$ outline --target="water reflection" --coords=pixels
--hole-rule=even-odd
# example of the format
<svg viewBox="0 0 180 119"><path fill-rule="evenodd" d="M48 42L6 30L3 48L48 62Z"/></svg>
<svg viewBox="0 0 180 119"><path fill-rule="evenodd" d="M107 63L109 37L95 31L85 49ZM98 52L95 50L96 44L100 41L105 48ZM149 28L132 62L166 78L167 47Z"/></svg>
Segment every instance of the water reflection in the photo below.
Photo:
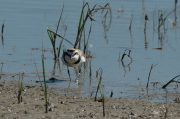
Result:
<svg viewBox="0 0 180 119"><path fill-rule="evenodd" d="M130 55L131 51L132 50L126 49L123 54L121 59L122 67L123 65L124 74L124 78L126 74L126 67L128 67L130 73L130 65L133 61L133 59ZM125 66L123 59L125 58L123 57L127 55L131 60L130 63L129 63L126 65ZM130 53L126 54L126 50L130 51L128 52Z"/></svg>
<svg viewBox="0 0 180 119"><path fill-rule="evenodd" d="M1 33L2 45L4 45L3 35L4 25L4 21L3 21Z"/></svg>
<svg viewBox="0 0 180 119"><path fill-rule="evenodd" d="M142 11L145 11L145 7L144 0L142 0Z"/></svg>
<svg viewBox="0 0 180 119"><path fill-rule="evenodd" d="M133 10L131 14L131 19L129 28L131 41L131 45L133 46L133 38L131 32L131 26L133 18Z"/></svg>
<svg viewBox="0 0 180 119"><path fill-rule="evenodd" d="M59 58L58 58L54 60L54 66L53 67L52 76L55 76L56 68L56 64L57 62L57 67L59 70L60 75L62 71L61 72L60 62Z"/></svg>
<svg viewBox="0 0 180 119"><path fill-rule="evenodd" d="M149 19L147 14L145 14L145 20L144 33L145 46L146 51L148 47L148 43L146 37L146 32L147 22Z"/></svg>
<svg viewBox="0 0 180 119"><path fill-rule="evenodd" d="M104 10L106 10L106 12L103 17L102 22L104 30L104 40L105 38L107 43L108 43L107 34L106 32L108 32L110 28L112 19L112 15L111 8L109 3L108 3L103 7L109 6L108 9L103 9L101 14L103 14ZM109 12L109 22L106 26L106 19Z"/></svg>

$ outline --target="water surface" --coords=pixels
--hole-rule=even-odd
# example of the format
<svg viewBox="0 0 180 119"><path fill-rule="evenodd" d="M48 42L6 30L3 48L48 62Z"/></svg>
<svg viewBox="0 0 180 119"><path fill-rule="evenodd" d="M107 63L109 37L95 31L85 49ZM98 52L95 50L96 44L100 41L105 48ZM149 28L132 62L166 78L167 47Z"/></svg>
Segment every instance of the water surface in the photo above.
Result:
<svg viewBox="0 0 180 119"><path fill-rule="evenodd" d="M49 87L76 88L80 87L84 89L81 93L84 95L89 96L93 89L95 89L97 85L96 71L101 67L103 70L102 76L103 76L102 82L104 92L106 96L110 95L112 89L114 93L113 97L138 97L139 94L146 93L146 89L145 89L150 69L152 64L157 64L151 71L150 81L148 93L152 94L156 93L163 94L166 92L160 88L171 79L177 75L179 75L179 46L180 46L179 39L180 38L179 31L179 8L177 8L176 15L177 19L176 20L177 24L175 27L170 21L175 22L175 13L173 12L166 18L168 18L165 22L165 33L163 27L159 30L161 31L158 35L158 11L161 9L165 16L174 9L174 1L170 0L153 0L149 1L119 0L113 0L109 2L112 9L112 19L107 15L105 27L102 23L103 16L100 11L92 17L98 22L92 22L92 28L89 43L93 47L88 49L94 57L91 59L92 77L89 77L89 63L90 59L88 59L86 64L87 66L83 73L78 85L74 82L69 83L69 81L48 84ZM57 23L61 13L62 7L64 2L64 9L62 19L65 25L67 25L66 37L74 44L77 33L77 28L82 5L82 1L57 1L24 1L20 0L16 1L10 1L2 0L0 6L0 24L2 24L4 19L4 40L1 45L0 52L1 57L0 62L4 62L2 70L3 76L0 80L17 80L20 76L11 77L14 75L24 70L26 74L23 81L27 84L35 84L35 81L39 80L36 73L36 69L34 64L33 55L41 76L42 74L41 58L42 40L43 38L43 46L46 51L45 53L45 67L47 79L54 77L61 80L68 80L67 67L60 62L60 70L57 64L55 70L53 69L54 63L51 44L47 34L47 27L55 31L57 26ZM124 60L125 67L123 67L122 62L118 61L119 55L119 52L121 57L125 49L130 49L133 61L130 65L131 59L126 56ZM103 6L108 2L104 1L100 1L90 0L89 3L91 8L96 4ZM172 84L167 87L169 93L178 93L178 89L174 90L175 84ZM144 17L146 13L150 19L147 22L146 35L144 32L144 26L145 22ZM74 80L76 76L74 69L70 68L71 76ZM90 21L88 21L86 25L86 37L88 36ZM66 48L73 47L64 40L63 45ZM59 28L59 34L64 34L64 28L63 26ZM162 101L163 97L159 96L159 98L156 98L152 101ZM130 33L129 28L131 19L131 13L133 17ZM159 82L156 88L154 88L152 82ZM123 9L123 12L117 12L118 9ZM160 47L162 50L155 49ZM171 102L174 99L170 98ZM38 48L34 50L31 48Z"/></svg>

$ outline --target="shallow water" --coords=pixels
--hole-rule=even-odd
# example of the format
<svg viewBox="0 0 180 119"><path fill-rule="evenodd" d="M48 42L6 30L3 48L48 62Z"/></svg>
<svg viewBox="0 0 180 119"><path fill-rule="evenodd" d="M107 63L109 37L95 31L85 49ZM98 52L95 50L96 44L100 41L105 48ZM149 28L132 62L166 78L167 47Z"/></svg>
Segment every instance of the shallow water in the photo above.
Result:
<svg viewBox="0 0 180 119"><path fill-rule="evenodd" d="M89 44L94 47L88 49L94 57L91 59L92 77L89 77L89 58L87 61L86 65L88 65L84 71L78 85L74 82L65 81L47 84L50 87L59 87L68 88L81 87L85 90L81 94L89 96L94 88L95 90L97 85L96 71L101 66L103 70L102 77L102 83L105 96L109 96L112 89L114 93L113 97L124 97L128 96L133 98L139 96L139 94L146 93L146 86L150 69L152 64L157 64L151 71L150 81L148 93L152 94L155 93L164 94L166 91L160 88L171 79L179 74L179 48L180 44L178 40L180 39L179 28L179 23L180 9L177 7L176 18L177 24L175 27L170 21L175 21L175 13L173 12L166 18L168 18L165 22L165 27L167 31L163 33L163 27L161 27L160 39L158 39L158 11L161 10L166 15L174 9L174 1L168 0L159 0L158 2L154 0L148 1L141 1L113 0L109 2L112 9L112 18L110 21L109 13L106 19L106 28L104 28L102 24L103 17L100 11L93 16L94 19L100 23L92 22L92 26ZM19 76L12 77L17 73L25 71L24 82L27 84L33 84L39 80L36 73L36 69L34 64L33 55L41 76L42 74L41 58L42 40L43 38L43 48L48 51L44 52L46 58L45 61L46 78L48 79L54 77L60 80L69 80L66 67L60 62L60 71L57 64L54 72L54 63L51 44L47 34L47 25L51 29L55 31L62 8L64 2L64 9L62 19L67 27L66 36L64 36L74 44L76 36L79 18L82 6L82 1L55 1L51 2L47 1L8 1L2 0L0 6L0 24L2 24L4 19L4 40L1 46L0 51L0 62L4 62L2 70L3 76L0 80L17 80ZM130 49L133 61L129 66L128 64L132 61L126 56L124 60L125 67L122 66L122 62L118 60L120 52L121 57L125 49ZM106 1L100 1L90 0L89 2L91 9L96 3L102 6L106 4ZM147 23L146 36L144 33L144 17L146 13L149 18ZM174 91L175 84L172 84L167 87L169 93L178 92L178 89ZM76 78L75 70L71 67L70 70L72 79ZM90 21L88 21L86 25L86 37L88 36ZM63 44L65 48L69 48L73 46L64 41ZM132 13L134 14L130 33L129 28ZM59 34L64 34L64 30L63 27L59 27ZM159 98L154 98L153 101L162 101L164 98L160 96ZM152 82L159 82L156 88L154 88ZM117 12L117 10L123 8L124 12ZM154 49L155 48L162 48L162 50ZM157 24L153 27L153 23ZM31 48L39 48L34 50ZM170 98L171 102L174 99Z"/></svg>

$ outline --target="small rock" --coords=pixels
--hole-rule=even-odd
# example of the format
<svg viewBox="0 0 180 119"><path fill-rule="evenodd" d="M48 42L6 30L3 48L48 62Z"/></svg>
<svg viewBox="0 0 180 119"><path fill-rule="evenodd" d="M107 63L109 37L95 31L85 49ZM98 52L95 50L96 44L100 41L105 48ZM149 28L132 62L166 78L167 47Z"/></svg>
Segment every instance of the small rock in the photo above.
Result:
<svg viewBox="0 0 180 119"><path fill-rule="evenodd" d="M53 109L51 108L49 108L49 111L53 111Z"/></svg>
<svg viewBox="0 0 180 119"><path fill-rule="evenodd" d="M27 114L27 111L24 111L25 114Z"/></svg>

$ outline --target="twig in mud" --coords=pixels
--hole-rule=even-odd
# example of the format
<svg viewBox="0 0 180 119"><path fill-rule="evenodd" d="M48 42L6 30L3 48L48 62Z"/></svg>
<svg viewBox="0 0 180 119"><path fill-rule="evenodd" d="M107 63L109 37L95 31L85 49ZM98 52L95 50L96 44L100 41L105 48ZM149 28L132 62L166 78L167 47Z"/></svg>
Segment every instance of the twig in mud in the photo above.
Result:
<svg viewBox="0 0 180 119"><path fill-rule="evenodd" d="M19 73L19 82L18 82L18 96L17 97L18 98L18 105L19 103L22 102L22 92L23 92L23 76L24 76L24 73L22 73L22 80L20 76L20 73ZM20 80L21 79L21 80Z"/></svg>
<svg viewBox="0 0 180 119"><path fill-rule="evenodd" d="M164 84L162 88L165 89L171 82L175 82L180 83L179 81L175 81L174 79L180 76L180 75L178 75L176 76L167 83L165 85Z"/></svg>
<svg viewBox="0 0 180 119"><path fill-rule="evenodd" d="M111 90L110 98L111 97L113 96L113 90Z"/></svg>
<svg viewBox="0 0 180 119"><path fill-rule="evenodd" d="M91 65L91 59L90 62L90 68L89 66L90 71L89 75L91 78L92 74Z"/></svg>
<svg viewBox="0 0 180 119"><path fill-rule="evenodd" d="M154 68L158 63L157 64L153 66L153 63L151 66L148 78L148 80L146 88L148 88L149 81L152 68Z"/></svg>
<svg viewBox="0 0 180 119"><path fill-rule="evenodd" d="M3 62L0 64L2 64L1 69L0 76L0 80L3 74L2 71L3 66Z"/></svg>
<svg viewBox="0 0 180 119"><path fill-rule="evenodd" d="M166 91L166 108L165 115L165 119L166 119L168 111L167 102L167 89Z"/></svg>

